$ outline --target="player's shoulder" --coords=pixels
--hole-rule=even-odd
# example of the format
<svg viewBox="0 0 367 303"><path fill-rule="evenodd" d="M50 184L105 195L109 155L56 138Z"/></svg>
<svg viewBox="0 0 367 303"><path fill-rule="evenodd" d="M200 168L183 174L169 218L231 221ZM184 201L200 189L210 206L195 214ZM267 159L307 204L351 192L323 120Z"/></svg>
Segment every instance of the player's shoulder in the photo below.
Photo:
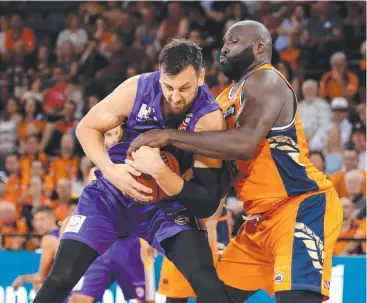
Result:
<svg viewBox="0 0 367 303"><path fill-rule="evenodd" d="M43 236L41 242L41 248L53 248L57 247L59 242L59 238L54 235L50 234L47 234Z"/></svg>
<svg viewBox="0 0 367 303"><path fill-rule="evenodd" d="M274 69L269 68L260 69L255 71L248 76L245 81L243 86L243 90L250 92L264 92L262 93L270 92L275 93L281 88L286 88L288 87L285 81L279 72Z"/></svg>
<svg viewBox="0 0 367 303"><path fill-rule="evenodd" d="M224 125L225 125L223 114L221 110L216 110L202 116L198 121L195 126L195 132L206 131L219 131L224 129Z"/></svg>

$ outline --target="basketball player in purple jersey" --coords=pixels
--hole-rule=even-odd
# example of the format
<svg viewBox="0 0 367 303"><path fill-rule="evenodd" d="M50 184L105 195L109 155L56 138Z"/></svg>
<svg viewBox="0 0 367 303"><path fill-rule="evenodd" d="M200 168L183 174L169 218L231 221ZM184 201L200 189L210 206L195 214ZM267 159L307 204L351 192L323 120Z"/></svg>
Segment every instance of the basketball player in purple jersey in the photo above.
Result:
<svg viewBox="0 0 367 303"><path fill-rule="evenodd" d="M198 226L198 220L192 216L209 217L215 213L220 203L221 189L222 163L218 161L175 150L173 151L178 159L182 173L193 166L193 179L186 181L168 168L160 157L159 149L141 148L134 156L140 164L142 157L147 164L143 172L154 176L161 188L171 197L166 201L149 204L151 190L136 181L133 177L142 174L125 163L127 151L131 142L141 133L153 129L178 128L185 132L223 130L223 116L216 102L205 84L201 50L196 44L185 40L175 40L162 50L159 60L160 71L133 77L124 82L113 92L89 111L79 124L76 132L79 140L87 156L98 168L95 173L96 177L84 190L80 198L78 206L63 235L52 270L36 297L33 303L61 303L79 280L93 261L107 250L119 237L139 237L147 241L152 247L165 254L183 274L192 286L201 303L223 303L232 302L223 283L218 279L213 263L213 259L206 235ZM102 134L124 122L124 129L122 141L106 151ZM153 167L150 163L157 163Z"/></svg>
<svg viewBox="0 0 367 303"><path fill-rule="evenodd" d="M155 284L150 281L155 278L152 271L153 277L148 276L145 280L145 271L144 266L140 257L140 242L138 238L122 238L113 243L111 247L102 255L95 260L85 273L81 279L73 289L67 303L91 303L102 300L105 291L115 279L122 290L125 300L136 299L140 302L154 303L155 289ZM104 142L107 149L118 143L122 134L121 125L105 133L104 138ZM66 229L70 217L68 217L63 223L60 234L64 233L64 226ZM68 212L71 217L73 212ZM95 179L93 174L91 180Z"/></svg>
<svg viewBox="0 0 367 303"><path fill-rule="evenodd" d="M41 247L42 253L38 272L33 274L20 275L16 279L12 284L12 286L16 291L23 283L32 283L36 292L48 274L53 263L59 243L59 229L56 224L56 220L53 209L48 206L41 206L33 210L33 222L35 229L37 233L43 236L41 242L40 249Z"/></svg>

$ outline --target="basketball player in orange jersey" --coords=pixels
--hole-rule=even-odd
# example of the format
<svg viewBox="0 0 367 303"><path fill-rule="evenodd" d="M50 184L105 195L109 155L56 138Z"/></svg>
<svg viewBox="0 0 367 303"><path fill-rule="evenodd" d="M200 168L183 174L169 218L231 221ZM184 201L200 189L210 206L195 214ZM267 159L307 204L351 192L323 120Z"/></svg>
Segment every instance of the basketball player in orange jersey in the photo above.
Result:
<svg viewBox="0 0 367 303"><path fill-rule="evenodd" d="M342 219L342 211L339 199L329 180L310 163L308 156L309 152L298 113L296 96L291 86L285 79L283 75L270 64L272 46L271 35L266 27L256 21L245 21L234 24L225 34L220 63L225 75L235 82L216 99L221 107L229 129L224 131L189 133L172 130L155 130L141 135L131 144L130 152L143 146L160 147L170 144L185 150L208 157L227 160L234 160L234 168L238 171L233 180L238 199L244 202L246 221L224 252L217 266L218 275L231 289L236 296L236 302L241 302L260 289L264 289L272 296L275 291L276 303L319 303L329 296L332 262L332 252L341 229Z"/></svg>

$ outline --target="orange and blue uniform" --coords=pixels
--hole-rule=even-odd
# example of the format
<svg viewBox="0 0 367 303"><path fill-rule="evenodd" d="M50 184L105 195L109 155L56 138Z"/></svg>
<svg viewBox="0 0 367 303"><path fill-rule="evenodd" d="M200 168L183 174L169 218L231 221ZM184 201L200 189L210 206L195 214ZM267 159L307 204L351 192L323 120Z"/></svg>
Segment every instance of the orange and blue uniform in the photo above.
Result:
<svg viewBox="0 0 367 303"><path fill-rule="evenodd" d="M217 271L220 278L229 286L248 291L263 289L273 296L275 291L304 290L319 292L328 298L330 285L332 253L342 225L342 209L338 196L329 180L313 166L308 157L309 152L297 108L292 121L283 127L273 127L258 147L256 154L252 159L235 161L236 175L233 180L238 200L243 201L246 214L246 221L223 253L217 264ZM232 87L227 88L217 99L225 118L229 129L235 128L236 117L242 105L241 94L246 78L236 93L232 94ZM292 87L280 72L270 64L265 64L250 72L249 75L259 70L266 69L274 71L284 80L292 91ZM296 105L296 94L294 100Z"/></svg>
<svg viewBox="0 0 367 303"><path fill-rule="evenodd" d="M186 279L170 260L164 257L162 265L159 287L158 292L170 298L196 298L196 294ZM227 246L230 240L231 230L230 226L228 222L227 212L225 208L224 208L221 215L218 220L217 227L218 245L218 249L219 253Z"/></svg>

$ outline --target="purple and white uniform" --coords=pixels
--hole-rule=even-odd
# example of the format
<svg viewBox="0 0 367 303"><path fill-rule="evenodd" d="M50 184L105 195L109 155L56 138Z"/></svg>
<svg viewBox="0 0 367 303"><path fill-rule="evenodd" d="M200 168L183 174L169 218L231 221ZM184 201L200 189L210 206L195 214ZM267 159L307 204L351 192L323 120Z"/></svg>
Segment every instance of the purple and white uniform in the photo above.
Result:
<svg viewBox="0 0 367 303"><path fill-rule="evenodd" d="M81 294L87 296L92 297L96 300L101 301L105 290L109 287L112 282L117 281L124 295L125 300L128 300L137 298L145 302L145 285L144 266L140 258L140 241L136 238L126 238L124 239L119 239L102 255L95 260L78 283L70 294Z"/></svg>
<svg viewBox="0 0 367 303"><path fill-rule="evenodd" d="M185 207L176 201L170 200L150 205L143 205L124 195L103 176L101 170L95 170L96 180L88 184L82 193L76 210L64 232L62 239L73 239L85 243L102 255L118 238L131 237L141 238L145 240L153 247L164 254L161 242L183 231L198 227L198 222L196 218L190 217ZM159 82L159 71L140 75L136 99L131 113L126 122L121 142L110 148L108 152L111 159L114 163L124 163L129 144L141 133L154 129L168 128L161 111L162 91ZM197 96L183 121L176 127L184 131L193 132L197 121L203 116L209 113L220 109L207 86L203 85L199 90ZM180 164L182 173L193 165L192 154L175 149L174 153Z"/></svg>

